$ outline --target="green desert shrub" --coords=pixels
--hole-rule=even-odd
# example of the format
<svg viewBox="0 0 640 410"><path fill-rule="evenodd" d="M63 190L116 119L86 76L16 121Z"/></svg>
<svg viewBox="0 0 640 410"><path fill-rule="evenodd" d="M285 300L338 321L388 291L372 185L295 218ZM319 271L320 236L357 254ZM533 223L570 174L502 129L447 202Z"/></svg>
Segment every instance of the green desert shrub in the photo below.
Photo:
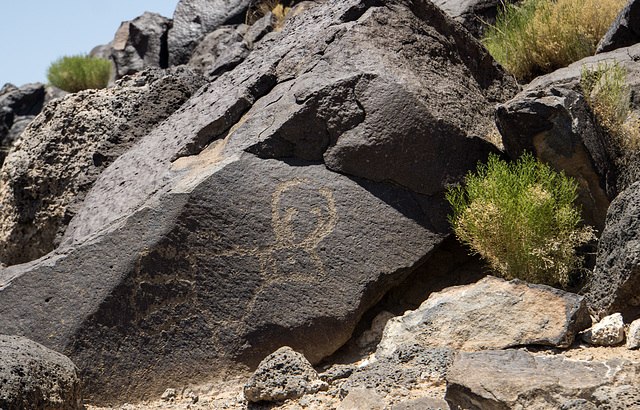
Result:
<svg viewBox="0 0 640 410"><path fill-rule="evenodd" d="M97 89L106 88L111 74L112 64L109 60L89 57L82 55L75 56L65 56L53 62L49 67L47 73L47 78L50 84L63 90L70 92L77 92L86 89Z"/></svg>
<svg viewBox="0 0 640 410"><path fill-rule="evenodd" d="M479 163L476 173L470 173L464 178L465 185L452 188L445 195L454 212L449 218L456 236L486 261L497 275L509 279L518 278L529 282L567 286L572 269L576 267L579 259L574 248L594 238L591 227L577 227L581 219L579 210L573 205L576 195L577 184L562 173L558 173L529 154L525 154L516 162L507 162L492 154L486 164Z"/></svg>
<svg viewBox="0 0 640 410"><path fill-rule="evenodd" d="M501 0L501 4L495 25L488 28L483 43L495 59L500 63L521 82L525 82L540 74L547 73L594 54L598 43L625 4L627 0L527 0L518 4L511 4Z"/></svg>
<svg viewBox="0 0 640 410"><path fill-rule="evenodd" d="M618 175L617 188L620 192L640 178L640 120L631 117L631 95L626 79L627 73L625 68L615 62L601 62L590 67L583 66L581 74L581 87L592 110L595 118L605 138L606 145L619 170Z"/></svg>

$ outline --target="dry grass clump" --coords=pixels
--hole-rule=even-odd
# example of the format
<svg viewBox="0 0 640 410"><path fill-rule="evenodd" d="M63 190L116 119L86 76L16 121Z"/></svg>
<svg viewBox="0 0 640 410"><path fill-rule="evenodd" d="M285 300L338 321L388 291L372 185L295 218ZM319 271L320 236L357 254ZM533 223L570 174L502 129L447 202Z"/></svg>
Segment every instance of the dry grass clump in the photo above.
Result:
<svg viewBox="0 0 640 410"><path fill-rule="evenodd" d="M591 227L578 227L581 212L572 204L576 197L577 184L573 180L541 163L530 154L525 154L516 162L505 162L496 155L490 156L487 164L479 164L476 174L470 173L465 177L465 185L450 189L445 197L452 206L453 213L449 218L457 238L487 261L496 275L509 279L517 278L530 282L565 286L569 284L571 272L579 261L575 248L594 239Z"/></svg>
<svg viewBox="0 0 640 410"><path fill-rule="evenodd" d="M47 71L47 78L50 84L63 90L74 93L86 89L101 89L107 86L111 74L112 66L111 61L82 55L77 55L73 56L65 56L53 62L49 67Z"/></svg>
<svg viewBox="0 0 640 410"><path fill-rule="evenodd" d="M282 0L262 0L248 9L245 20L246 24L251 25L269 13L273 13L276 19L275 30L281 30L284 22L284 20L291 8L288 2L282 2Z"/></svg>
<svg viewBox="0 0 640 410"><path fill-rule="evenodd" d="M607 148L614 158L617 167L620 171L617 183L617 190L621 191L640 178L640 119L632 117L630 105L630 91L626 79L627 73L625 68L615 62L601 62L594 66L590 67L583 66L581 74L581 87L594 114L596 120L606 139Z"/></svg>
<svg viewBox="0 0 640 410"><path fill-rule="evenodd" d="M494 58L521 82L526 82L538 75L547 73L594 54L598 43L625 4L627 0L527 0L519 5L508 4L502 0L496 23L487 30L483 42Z"/></svg>

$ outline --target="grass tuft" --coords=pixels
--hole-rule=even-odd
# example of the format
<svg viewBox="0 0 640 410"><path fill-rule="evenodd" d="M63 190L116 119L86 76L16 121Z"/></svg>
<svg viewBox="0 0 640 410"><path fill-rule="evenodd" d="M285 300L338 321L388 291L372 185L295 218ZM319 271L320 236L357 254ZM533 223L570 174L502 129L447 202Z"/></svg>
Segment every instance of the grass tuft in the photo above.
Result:
<svg viewBox="0 0 640 410"><path fill-rule="evenodd" d="M627 0L527 0L518 5L509 4L501 0L496 23L487 29L483 42L493 57L521 82L528 82L536 76L554 71L595 53L597 45Z"/></svg>
<svg viewBox="0 0 640 410"><path fill-rule="evenodd" d="M601 62L591 67L583 66L581 73L581 87L594 114L597 123L606 139L605 143L614 159L619 170L616 191L620 192L640 178L640 120L632 116L631 107L631 95L626 78L627 74L626 69L614 61L613 63Z"/></svg>
<svg viewBox="0 0 640 410"><path fill-rule="evenodd" d="M245 24L252 25L261 18L272 12L277 20L274 28L277 31L282 29L284 20L291 8L287 1L277 0L261 0L255 5L249 8L246 15Z"/></svg>
<svg viewBox="0 0 640 410"><path fill-rule="evenodd" d="M47 71L47 78L50 84L61 89L72 93L87 89L101 89L107 86L111 74L112 66L111 61L82 55L66 56L53 62L49 67Z"/></svg>
<svg viewBox="0 0 640 410"><path fill-rule="evenodd" d="M578 229L581 212L572 204L576 197L577 184L571 179L536 160L532 154L526 153L516 162L505 162L496 155L491 155L486 164L479 164L476 173L469 173L465 178L465 185L450 189L445 196L454 212L449 218L455 233L460 241L470 246L472 250L486 260L497 275L509 279L518 278L529 282L565 286L570 283L570 274L579 261L575 248L595 238L592 229L587 226Z"/></svg>

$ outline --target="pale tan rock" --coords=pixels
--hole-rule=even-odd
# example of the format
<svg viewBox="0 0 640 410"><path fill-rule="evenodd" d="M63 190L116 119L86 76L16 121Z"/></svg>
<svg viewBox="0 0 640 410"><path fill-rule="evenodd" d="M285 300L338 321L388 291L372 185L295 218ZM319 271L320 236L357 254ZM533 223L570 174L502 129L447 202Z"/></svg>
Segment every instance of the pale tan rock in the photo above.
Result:
<svg viewBox="0 0 640 410"><path fill-rule="evenodd" d="M469 351L533 344L538 344L566 347L572 343L577 332L587 327L590 320L582 297L543 285L532 285L518 280L508 281L489 276L473 285L451 287L433 294L416 310L392 319L388 322L376 353L377 357L390 355L400 343L416 343L422 346L434 347L445 346Z"/></svg>
<svg viewBox="0 0 640 410"><path fill-rule="evenodd" d="M637 349L640 345L640 319L639 319L632 322L627 331L626 336L627 342L626 340L626 345L627 349Z"/></svg>

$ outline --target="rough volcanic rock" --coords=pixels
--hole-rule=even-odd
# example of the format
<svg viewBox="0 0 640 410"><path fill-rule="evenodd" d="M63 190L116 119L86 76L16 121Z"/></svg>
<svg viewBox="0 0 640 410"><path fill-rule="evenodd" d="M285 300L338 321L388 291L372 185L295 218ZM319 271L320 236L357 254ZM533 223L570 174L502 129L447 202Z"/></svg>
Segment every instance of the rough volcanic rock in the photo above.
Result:
<svg viewBox="0 0 640 410"><path fill-rule="evenodd" d="M470 353L461 352L457 356L447 375L447 388L446 399L453 409L466 409L473 410L522 408L527 409L624 409L637 407L640 403L640 389L638 389L640 363L612 359L606 362L588 362L567 359L563 356L536 356L521 350L472 352Z"/></svg>
<svg viewBox="0 0 640 410"><path fill-rule="evenodd" d="M607 215L606 226L599 241L596 262L591 283L590 291L586 294L590 307L602 317L620 311L627 323L640 318L640 300L638 296L640 288L640 182L637 182L624 191L612 202Z"/></svg>
<svg viewBox="0 0 640 410"><path fill-rule="evenodd" d="M172 23L171 19L164 17L156 13L147 12L131 21L123 22L116 33L114 40L110 44L111 50L111 56L115 66L115 78L119 79L126 75L130 75L148 68L168 68L168 56L167 35Z"/></svg>
<svg viewBox="0 0 640 410"><path fill-rule="evenodd" d="M243 388L244 397L250 402L267 401L279 401L301 397L307 394L315 393L324 388L328 387L327 383L320 380L316 371L305 357L287 346L279 349L264 359Z"/></svg>
<svg viewBox="0 0 640 410"><path fill-rule="evenodd" d="M383 396L399 391L409 391L416 390L422 385L442 383L454 359L456 352L449 348L429 348L413 343L400 343L393 352L385 356L376 354L376 360L359 368L342 384L341 389L348 391L365 388L374 390L379 394Z"/></svg>
<svg viewBox="0 0 640 410"><path fill-rule="evenodd" d="M89 396L98 401L141 398L160 394L165 388L246 374L277 348L287 344L316 364L347 341L361 316L389 290L422 264L449 233L443 194L449 184L459 181L495 148L482 138L490 124L494 104L515 95L517 85L470 35L430 2L336 0L310 9L290 21L278 36L266 36L242 64L199 90L186 104L112 163L98 178L69 226L59 248L36 262L3 269L0 284L0 329L25 334L68 353L81 367Z"/></svg>
<svg viewBox="0 0 640 410"><path fill-rule="evenodd" d="M433 294L415 311L409 311L402 316L391 319L387 324L375 355L389 356L400 343L416 343L429 347L445 346L465 350L477 350L533 344L567 347L572 343L578 331L589 327L589 317L583 297L542 285L532 285L518 280L508 281L489 276L475 284L449 288Z"/></svg>
<svg viewBox="0 0 640 410"><path fill-rule="evenodd" d="M634 0L630 0L620 12L604 36L600 41L597 48L596 54L607 52L619 48L631 46L640 42L640 1Z"/></svg>
<svg viewBox="0 0 640 410"><path fill-rule="evenodd" d="M609 346L614 346L623 342L625 337L623 317L619 312L618 313L605 317L590 328L580 334L582 340L592 345Z"/></svg>
<svg viewBox="0 0 640 410"><path fill-rule="evenodd" d="M144 74L108 89L83 91L52 102L32 123L32 117L18 117L31 124L6 160L0 177L0 259L9 264L21 263L38 258L54 248L56 235L62 233L89 188L104 169L137 140L181 106L202 83L189 69L170 74L158 70ZM11 132L20 126L20 121L13 125Z"/></svg>
<svg viewBox="0 0 640 410"><path fill-rule="evenodd" d="M70 359L37 343L23 337L15 336L0 335L0 408L7 410L40 409L45 410L71 410L80 409L82 397L78 370Z"/></svg>
<svg viewBox="0 0 640 410"><path fill-rule="evenodd" d="M434 3L445 11L448 15L461 24L471 33L477 38L481 38L488 24L493 24L498 13L498 9L505 2L500 0L433 0ZM506 0L507 3L512 3L514 0Z"/></svg>
<svg viewBox="0 0 640 410"><path fill-rule="evenodd" d="M205 35L224 25L244 22L246 10L253 0L180 0L173 15L173 25L168 34L169 64L173 66L187 63L194 49Z"/></svg>
<svg viewBox="0 0 640 410"><path fill-rule="evenodd" d="M204 74L206 72L208 78L212 79L236 66L245 59L250 52L250 43L243 37L246 33L246 25L243 29L235 26L223 26L206 35L195 49L188 63L189 66Z"/></svg>

